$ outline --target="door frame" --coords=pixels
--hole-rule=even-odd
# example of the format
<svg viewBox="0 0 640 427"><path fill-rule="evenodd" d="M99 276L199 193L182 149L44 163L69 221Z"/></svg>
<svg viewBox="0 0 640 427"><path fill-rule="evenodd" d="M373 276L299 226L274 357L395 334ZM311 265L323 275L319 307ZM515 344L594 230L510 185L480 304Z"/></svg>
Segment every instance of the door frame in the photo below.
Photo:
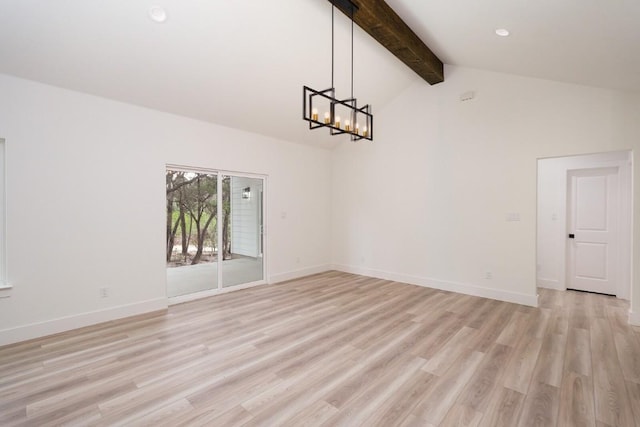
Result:
<svg viewBox="0 0 640 427"><path fill-rule="evenodd" d="M560 290L567 290L568 260L567 254L568 248L567 236L568 230L567 212L569 172L573 170L619 167L618 179L620 203L618 227L619 243L619 267L617 271L618 282L617 293L618 298L629 300L631 296L633 263L632 265L633 247L632 233L633 229L633 150L619 150L615 151L538 158L536 216L536 287ZM545 161L561 161L560 165L552 168L552 175L541 175L541 164ZM551 261L543 256L544 247L559 247ZM542 197L541 183L544 183L545 192L552 188L558 189ZM553 218L546 216L552 214Z"/></svg>
<svg viewBox="0 0 640 427"><path fill-rule="evenodd" d="M571 175L573 171L600 169L610 167L617 168L618 203L617 216L617 249L618 257L615 268L615 276L617 281L616 292L616 297L621 299L630 300L631 296L632 242L632 172L631 163L627 161L609 161L591 165L585 168L580 167L567 170L565 192L565 220L564 227L565 247L563 264L564 268L564 289L567 289L567 280L570 269L568 263L569 239L565 237L568 235L568 203L570 203L568 187Z"/></svg>
<svg viewBox="0 0 640 427"><path fill-rule="evenodd" d="M217 287L215 288L190 294L171 297L167 297L169 305L177 304L224 293L271 283L268 279L268 262L267 237L268 233L267 220L267 203L266 199L268 188L268 175L200 167L196 167L174 164L166 164L164 170L176 170L180 171L210 174L216 174L219 179L217 179L217 191L218 205L217 212L218 218L222 218L222 205L221 201L222 197L222 176L254 178L262 180L262 190L264 197L262 205L262 209L263 231L262 236L263 242L262 265L262 280L227 287L223 287L222 278L222 267L219 259L218 261L217 276ZM222 248L222 234L220 228L218 230L218 248ZM221 227L220 221L217 221L216 227ZM165 292L166 294L167 284L165 279Z"/></svg>
<svg viewBox="0 0 640 427"><path fill-rule="evenodd" d="M570 242L567 236L569 232L568 216L569 192L570 178L572 171L587 170L615 167L618 172L618 196L617 223L618 257L615 274L617 282L616 291L616 297L622 299L629 300L631 296L632 241L631 237L632 229L632 180L631 163L623 161L606 161L602 162L595 162L587 167L567 168L565 180L566 184L564 188L564 217L563 235L565 244L564 257L562 264L564 269L562 276L563 281L562 286L566 291L568 276L570 272L568 254Z"/></svg>

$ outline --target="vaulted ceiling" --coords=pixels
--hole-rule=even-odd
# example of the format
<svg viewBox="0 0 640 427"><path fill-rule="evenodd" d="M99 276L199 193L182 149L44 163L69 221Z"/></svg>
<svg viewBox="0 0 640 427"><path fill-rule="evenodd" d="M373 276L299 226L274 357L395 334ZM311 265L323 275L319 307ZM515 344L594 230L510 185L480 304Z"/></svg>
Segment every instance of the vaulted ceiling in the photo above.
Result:
<svg viewBox="0 0 640 427"><path fill-rule="evenodd" d="M3 0L0 4L0 73L3 73L288 140L329 148L342 140L323 131L309 131L301 117L302 86L306 84L320 90L330 86L331 4L326 0L121 0ZM636 0L483 0L446 1L387 0L387 2L444 63L606 88L640 91L640 3ZM355 33L355 93L361 103L372 103L374 112L384 107L396 94L416 82L426 83L358 27ZM339 97L349 93L350 27L346 16L336 13L336 86ZM148 17L151 5L163 6L167 12L167 21L159 25ZM494 32L498 28L510 29L510 37L497 37Z"/></svg>

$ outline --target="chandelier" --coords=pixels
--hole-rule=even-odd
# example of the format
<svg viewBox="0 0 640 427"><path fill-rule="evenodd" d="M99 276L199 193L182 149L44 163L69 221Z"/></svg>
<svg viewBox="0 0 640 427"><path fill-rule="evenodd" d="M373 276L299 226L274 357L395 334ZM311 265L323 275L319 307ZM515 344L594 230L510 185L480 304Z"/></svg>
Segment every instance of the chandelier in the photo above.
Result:
<svg viewBox="0 0 640 427"><path fill-rule="evenodd" d="M353 34L354 24L353 17L358 8L349 0L329 0L332 4L332 26L331 55L331 88L319 91L307 86L303 86L303 120L309 122L309 129L328 128L331 135L347 134L353 142L363 139L373 141L373 116L371 112L371 106L367 104L362 107L358 107L357 100L353 94ZM334 2L339 2L343 10L350 10L351 26L351 96L347 99L336 99L334 80L334 14L335 6Z"/></svg>

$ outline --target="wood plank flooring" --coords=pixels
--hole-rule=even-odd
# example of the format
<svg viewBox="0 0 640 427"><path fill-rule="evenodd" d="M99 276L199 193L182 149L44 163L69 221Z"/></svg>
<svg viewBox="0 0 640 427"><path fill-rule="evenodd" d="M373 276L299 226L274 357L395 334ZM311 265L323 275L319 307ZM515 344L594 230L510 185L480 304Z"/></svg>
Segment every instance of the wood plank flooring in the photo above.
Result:
<svg viewBox="0 0 640 427"><path fill-rule="evenodd" d="M608 297L583 293L542 290L539 309L344 273L329 272L281 284L248 289L171 307L167 312L112 322L37 340L0 348L0 426L96 425L219 426L640 426L640 329L627 325L627 302Z"/></svg>

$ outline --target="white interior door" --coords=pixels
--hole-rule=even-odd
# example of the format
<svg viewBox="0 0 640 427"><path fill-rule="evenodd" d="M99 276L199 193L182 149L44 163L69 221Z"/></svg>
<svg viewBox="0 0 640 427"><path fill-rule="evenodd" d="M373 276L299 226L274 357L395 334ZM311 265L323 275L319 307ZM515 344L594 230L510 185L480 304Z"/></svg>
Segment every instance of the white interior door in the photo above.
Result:
<svg viewBox="0 0 640 427"><path fill-rule="evenodd" d="M568 178L568 273L567 288L613 295L616 295L616 274L618 258L617 250L618 228L618 167L570 171Z"/></svg>

